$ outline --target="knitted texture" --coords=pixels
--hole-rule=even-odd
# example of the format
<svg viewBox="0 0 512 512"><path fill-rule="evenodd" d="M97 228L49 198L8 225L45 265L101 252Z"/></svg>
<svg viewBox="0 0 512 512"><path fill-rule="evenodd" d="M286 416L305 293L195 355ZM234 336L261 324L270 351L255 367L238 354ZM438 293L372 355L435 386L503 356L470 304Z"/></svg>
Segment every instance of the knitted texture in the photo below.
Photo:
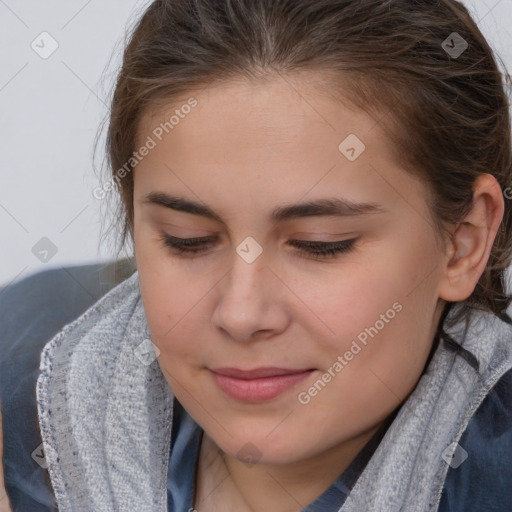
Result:
<svg viewBox="0 0 512 512"><path fill-rule="evenodd" d="M97 512L130 511L150 512L167 510L167 498L166 487L172 417L172 392L160 369L156 359L149 365L144 364L136 355L135 351L144 340L150 339L138 285L138 274L136 273L116 287L75 321L68 325L47 344L42 352L37 390L38 412L46 460L59 511L93 511Z"/></svg>

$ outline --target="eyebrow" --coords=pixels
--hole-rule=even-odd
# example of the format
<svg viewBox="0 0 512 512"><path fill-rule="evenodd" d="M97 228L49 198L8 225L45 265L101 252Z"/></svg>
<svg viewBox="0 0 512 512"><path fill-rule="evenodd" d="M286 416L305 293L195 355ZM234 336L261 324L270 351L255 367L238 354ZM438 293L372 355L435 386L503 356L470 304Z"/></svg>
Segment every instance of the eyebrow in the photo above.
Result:
<svg viewBox="0 0 512 512"><path fill-rule="evenodd" d="M297 218L319 216L331 216L348 217L369 214L387 213L378 203L356 203L346 199L336 198L325 198L318 200L282 206L275 208L270 215L270 221L277 223ZM217 221L224 224L223 218L209 207L203 204L187 199L175 196L162 192L150 192L145 198L143 202L160 206L177 211L193 214Z"/></svg>

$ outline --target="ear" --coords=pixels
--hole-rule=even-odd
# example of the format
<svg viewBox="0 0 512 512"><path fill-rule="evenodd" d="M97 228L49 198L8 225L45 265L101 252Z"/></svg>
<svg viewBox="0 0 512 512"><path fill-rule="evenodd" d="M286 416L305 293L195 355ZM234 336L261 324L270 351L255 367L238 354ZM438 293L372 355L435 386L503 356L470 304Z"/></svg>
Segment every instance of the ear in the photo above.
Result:
<svg viewBox="0 0 512 512"><path fill-rule="evenodd" d="M448 248L443 270L444 274L439 283L439 298L453 302L466 300L473 292L479 279L485 269L498 230L504 216L504 200L501 188L496 179L491 174L482 174L475 181L473 187L473 206L470 212L456 228L448 242Z"/></svg>

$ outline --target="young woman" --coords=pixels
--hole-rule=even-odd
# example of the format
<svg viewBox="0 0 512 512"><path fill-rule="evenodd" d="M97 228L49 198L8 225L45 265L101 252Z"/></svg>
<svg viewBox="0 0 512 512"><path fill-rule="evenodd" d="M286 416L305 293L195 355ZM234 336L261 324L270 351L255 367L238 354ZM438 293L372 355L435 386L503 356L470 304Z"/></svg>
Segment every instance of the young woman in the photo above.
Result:
<svg viewBox="0 0 512 512"><path fill-rule="evenodd" d="M132 242L138 271L57 335L43 350L37 389L39 421L51 485L60 510L245 512L352 511L502 511L512 507L509 484L512 473L512 331L506 273L512 257L512 220L508 190L512 182L511 130L504 83L491 49L465 8L458 1L306 0L157 0L148 7L130 36L113 96L108 134L109 176L93 193L100 199L119 191L122 242Z"/></svg>

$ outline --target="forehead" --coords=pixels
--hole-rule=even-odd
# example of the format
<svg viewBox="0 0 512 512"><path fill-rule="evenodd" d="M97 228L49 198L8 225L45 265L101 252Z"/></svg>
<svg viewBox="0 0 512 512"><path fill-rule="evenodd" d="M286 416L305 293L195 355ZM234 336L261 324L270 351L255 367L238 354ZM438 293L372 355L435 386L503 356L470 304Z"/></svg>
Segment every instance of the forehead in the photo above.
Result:
<svg viewBox="0 0 512 512"><path fill-rule="evenodd" d="M160 127L164 128L163 138L172 133L172 143L179 144L186 142L196 145L196 150L208 143L214 149L220 142L235 149L236 141L243 139L247 141L247 146L261 142L269 149L276 144L299 138L313 141L318 136L335 135L335 141L352 132L373 146L379 141L385 143L381 149L389 149L390 145L377 125L377 121L366 112L353 105L340 87L340 79L336 84L328 79L328 75L316 74L310 71L297 71L293 73L258 79L250 79L239 77L211 83L201 88L192 89L168 102L163 99L146 111L142 117L137 128L137 145L142 144L147 135ZM382 117L377 106L372 106L373 116ZM190 110L188 105L193 98L197 106Z"/></svg>
<svg viewBox="0 0 512 512"><path fill-rule="evenodd" d="M250 192L250 201L256 202L264 196L275 203L291 202L309 193L346 192L354 201L366 199L364 195L380 188L379 194L391 199L399 193L398 188L422 185L402 170L395 160L391 143L375 119L366 112L334 97L325 81L304 74L258 81L240 80L212 84L201 90L193 90L170 103L154 109L143 116L139 126L138 145L142 145L148 136L155 139L156 145L135 170L135 181L149 192L151 187L166 187L186 191L187 182L194 193L215 197L221 191L233 195ZM185 108L192 97L196 103L193 109Z"/></svg>

